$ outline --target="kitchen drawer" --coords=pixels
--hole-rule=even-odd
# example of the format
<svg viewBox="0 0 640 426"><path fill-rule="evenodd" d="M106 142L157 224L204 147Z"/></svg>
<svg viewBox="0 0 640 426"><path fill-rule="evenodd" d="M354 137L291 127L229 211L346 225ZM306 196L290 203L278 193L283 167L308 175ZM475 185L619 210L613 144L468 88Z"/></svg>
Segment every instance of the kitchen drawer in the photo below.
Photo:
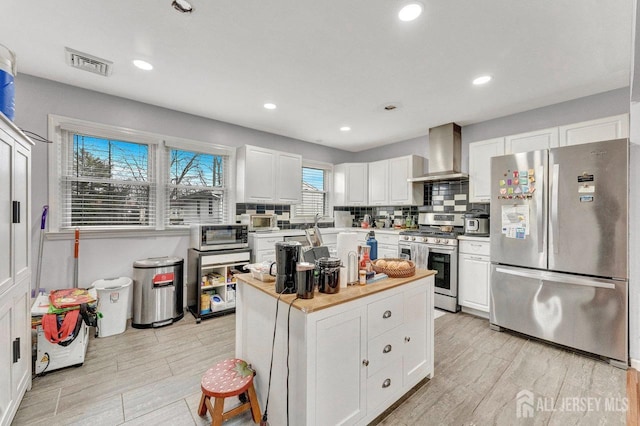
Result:
<svg viewBox="0 0 640 426"><path fill-rule="evenodd" d="M392 362L386 367L371 377L367 379L367 409L371 410L381 406L384 402L393 398L397 398L402 391L402 361L401 358Z"/></svg>
<svg viewBox="0 0 640 426"><path fill-rule="evenodd" d="M376 232L375 237L379 244L397 245L399 241L399 234L387 234L377 233Z"/></svg>
<svg viewBox="0 0 640 426"><path fill-rule="evenodd" d="M402 294L397 294L388 298L369 304L367 308L368 330L368 338L371 339L398 326L403 323L403 299Z"/></svg>
<svg viewBox="0 0 640 426"><path fill-rule="evenodd" d="M254 238L252 247L255 251L266 250L275 250L275 243L283 241L283 237L272 237L270 238Z"/></svg>
<svg viewBox="0 0 640 426"><path fill-rule="evenodd" d="M367 358L369 362L367 369L367 374L369 378L385 367L400 358L403 345L403 339L402 326L393 329L379 336L369 340L367 347Z"/></svg>
<svg viewBox="0 0 640 426"><path fill-rule="evenodd" d="M459 252L461 253L474 254L484 256L490 256L490 242L469 241L465 240L459 240Z"/></svg>

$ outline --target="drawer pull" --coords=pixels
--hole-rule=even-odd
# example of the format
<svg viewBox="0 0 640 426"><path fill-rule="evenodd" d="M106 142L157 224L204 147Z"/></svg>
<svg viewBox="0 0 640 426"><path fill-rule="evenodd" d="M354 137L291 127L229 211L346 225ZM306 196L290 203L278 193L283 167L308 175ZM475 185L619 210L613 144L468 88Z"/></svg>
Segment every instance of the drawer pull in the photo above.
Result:
<svg viewBox="0 0 640 426"><path fill-rule="evenodd" d="M369 360L365 359L363 359L362 363L365 367L369 365Z"/></svg>
<svg viewBox="0 0 640 426"><path fill-rule="evenodd" d="M391 381L388 377L386 380L385 379L382 385L382 388L387 388L391 385Z"/></svg>
<svg viewBox="0 0 640 426"><path fill-rule="evenodd" d="M383 353L387 353L391 352L392 348L392 345L389 344L387 345L383 348Z"/></svg>
<svg viewBox="0 0 640 426"><path fill-rule="evenodd" d="M382 317L385 319L390 318L392 315L391 311L388 310L384 312Z"/></svg>
<svg viewBox="0 0 640 426"><path fill-rule="evenodd" d="M411 338L408 336L407 335L404 339L406 343L410 342Z"/></svg>

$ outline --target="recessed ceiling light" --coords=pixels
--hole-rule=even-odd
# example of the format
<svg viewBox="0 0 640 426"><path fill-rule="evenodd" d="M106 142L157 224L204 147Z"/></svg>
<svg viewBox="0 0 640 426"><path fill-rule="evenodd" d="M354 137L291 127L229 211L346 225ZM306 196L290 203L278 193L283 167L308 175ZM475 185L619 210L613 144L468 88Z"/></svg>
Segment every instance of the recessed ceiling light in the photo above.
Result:
<svg viewBox="0 0 640 426"><path fill-rule="evenodd" d="M271 103L266 103L263 105L265 109L273 110L277 108L277 106L275 104Z"/></svg>
<svg viewBox="0 0 640 426"><path fill-rule="evenodd" d="M194 10L191 4L185 0L174 0L171 5L177 10L182 13L190 13Z"/></svg>
<svg viewBox="0 0 640 426"><path fill-rule="evenodd" d="M423 5L418 2L413 2L406 5L400 10L398 14L398 18L402 21L410 21L414 20L420 16L423 10Z"/></svg>
<svg viewBox="0 0 640 426"><path fill-rule="evenodd" d="M153 69L153 66L149 63L145 61L141 60L134 60L133 63L137 68L147 71L149 71Z"/></svg>
<svg viewBox="0 0 640 426"><path fill-rule="evenodd" d="M473 82L474 85L482 85L487 83L492 80L492 77L488 75L483 75L485 76L481 76L474 79Z"/></svg>
<svg viewBox="0 0 640 426"><path fill-rule="evenodd" d="M345 132L347 132L351 130L352 129L348 126L342 126L340 129L340 131Z"/></svg>

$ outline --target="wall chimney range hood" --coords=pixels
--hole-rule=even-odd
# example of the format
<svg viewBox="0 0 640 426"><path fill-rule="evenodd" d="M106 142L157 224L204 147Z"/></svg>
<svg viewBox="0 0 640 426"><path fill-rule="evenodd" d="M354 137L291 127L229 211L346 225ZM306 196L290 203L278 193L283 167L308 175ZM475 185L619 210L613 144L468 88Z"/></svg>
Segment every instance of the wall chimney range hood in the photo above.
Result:
<svg viewBox="0 0 640 426"><path fill-rule="evenodd" d="M429 173L425 175L408 179L409 182L423 182L467 179L469 174L461 172L461 130L460 126L454 123L450 123L429 129Z"/></svg>

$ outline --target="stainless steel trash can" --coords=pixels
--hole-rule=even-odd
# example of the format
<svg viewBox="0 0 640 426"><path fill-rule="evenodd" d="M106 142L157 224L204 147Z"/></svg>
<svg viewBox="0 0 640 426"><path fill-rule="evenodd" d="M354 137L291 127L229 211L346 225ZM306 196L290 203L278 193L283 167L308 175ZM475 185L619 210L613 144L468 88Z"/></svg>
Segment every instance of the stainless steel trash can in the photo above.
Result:
<svg viewBox="0 0 640 426"><path fill-rule="evenodd" d="M132 328L145 328L158 327L171 324L179 320L184 316L183 303L183 273L184 259L179 257L160 257L139 260L133 263L134 272L133 277L133 311Z"/></svg>

